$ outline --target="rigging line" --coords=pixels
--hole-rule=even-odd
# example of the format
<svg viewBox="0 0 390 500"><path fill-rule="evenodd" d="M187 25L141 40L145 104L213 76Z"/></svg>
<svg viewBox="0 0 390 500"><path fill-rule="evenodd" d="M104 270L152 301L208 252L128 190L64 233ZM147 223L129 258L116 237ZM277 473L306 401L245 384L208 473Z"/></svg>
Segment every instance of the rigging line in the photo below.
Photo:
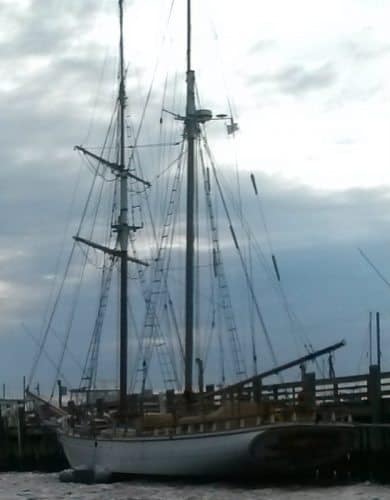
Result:
<svg viewBox="0 0 390 500"><path fill-rule="evenodd" d="M147 208L148 215L150 220L152 230L152 234L154 241L155 249L158 253L159 247L159 235L157 235L157 231L153 213L150 202L150 196L149 192L145 192L145 200ZM183 140L182 145L182 149L176 161L177 165L177 168L182 169L182 166L180 166L180 162L182 162L185 154L184 149L185 144ZM138 272L142 277L146 271L146 269L140 267Z"/></svg>
<svg viewBox="0 0 390 500"><path fill-rule="evenodd" d="M168 245L168 252L166 262L166 269L163 278L165 289L165 293L167 293L171 304L171 308L173 312L174 310L173 305L168 288L168 277L171 266L172 251L174 239L176 231L176 227L177 221L179 215L176 209L173 214L172 223L172 229ZM183 178L183 174L184 170L183 166L184 160L184 154L181 158L182 162L178 161L178 171L177 173L178 177L176 189L177 189L177 193L176 206L180 206ZM181 341L180 336L177 329L177 336L179 343L181 351L184 355L184 350ZM174 365L173 367L176 373L176 369ZM184 356L183 359L184 362Z"/></svg>
<svg viewBox="0 0 390 500"><path fill-rule="evenodd" d="M209 305L209 310L207 316L209 319L211 314L211 324L208 320L206 324L210 324L210 330L206 338L203 351L201 355L204 365L204 371L206 368L208 355L211 344L212 339L215 329L213 323L215 320L215 299L214 295L215 289L213 277L215 276L215 269L213 265L213 255L210 251L208 256L209 260L207 267L209 268L209 272L210 276L209 281L211 283L210 298L206 301ZM208 235L209 241L212 241L212 232L210 220L208 218Z"/></svg>
<svg viewBox="0 0 390 500"><path fill-rule="evenodd" d="M58 364L55 379L52 387L52 391L49 399L53 398L57 383L57 378L58 380L60 370L62 369L62 365L66 350L67 350L67 345L73 323L77 301L79 297L81 286L82 281L84 276L85 269L86 267L87 257L85 256L83 261L80 279L78 284L76 290L72 303L70 316L68 322L65 339L61 353L60 359Z"/></svg>
<svg viewBox="0 0 390 500"><path fill-rule="evenodd" d="M203 354L202 352L204 367L204 371L206 371L207 364L213 338L216 330L215 325L216 308L215 289L214 280L212 279L215 274L215 267L213 263L213 255L209 252L209 261L210 281L211 285L210 296L208 303L210 304L209 315L211 315L210 330L205 344ZM212 230L211 227L211 222L209 219L209 238L211 238L210 234Z"/></svg>
<svg viewBox="0 0 390 500"><path fill-rule="evenodd" d="M79 236L86 217L87 212L89 204L91 200L93 191L94 190L98 175L99 171L99 167L101 166L105 168L102 164L99 163L94 176L93 179L87 198L78 228L75 236ZM103 154L108 140L108 134L107 134L103 145L101 150Z"/></svg>
<svg viewBox="0 0 390 500"><path fill-rule="evenodd" d="M22 321L22 326L26 333L31 337L35 344L39 347L40 345L39 339L36 338L33 334L26 326ZM43 353L52 366L56 369L57 365L55 361L51 357L45 349L44 348ZM61 371L60 375L67 385L70 385L69 381Z"/></svg>
<svg viewBox="0 0 390 500"><path fill-rule="evenodd" d="M257 186L257 182L253 173L252 172L250 176L252 184L256 196L254 197L257 199L258 207L263 226L266 236L267 243L269 248L270 255L274 255L274 251L267 223L264 209L260 194L259 194Z"/></svg>
<svg viewBox="0 0 390 500"><path fill-rule="evenodd" d="M277 294L279 294L282 299L282 305L285 309L290 322L290 327L297 322L300 326L300 331L303 336L301 340L304 340L304 342L310 343L310 339L304 331L304 329L296 314L291 308L288 302L283 286L281 286L281 282L275 281L275 274L271 272L270 267L262 250L260 245L252 231L246 221L244 223L243 228L248 238L250 238L253 243L254 248L257 254L257 256L261 262L271 284Z"/></svg>
<svg viewBox="0 0 390 500"><path fill-rule="evenodd" d="M294 323L298 323L300 326L299 332L301 336L301 341L304 345L306 351L311 353L309 346L313 349L310 343L310 340L296 314L292 311L285 294L284 289L280 282L277 283L274 278L275 273L271 272L268 260L248 223L245 219L241 219L242 227L248 238L252 239L254 247L273 288L282 298L282 305L285 309L289 319L291 331L294 336L295 329L293 329ZM232 201L239 218L240 216L240 211L235 202L234 198L230 192L230 197ZM323 370L316 359L315 362L320 373L323 373Z"/></svg>
<svg viewBox="0 0 390 500"><path fill-rule="evenodd" d="M306 333L299 319L296 314L291 308L283 286L281 282L278 282L280 293L285 310L289 320L290 326L290 330L293 336L297 334L297 330L295 329L294 325L298 325L298 333L301 341L307 353L313 353L315 350L311 342L310 337ZM318 359L311 360L316 366L319 373L325 378L325 373Z"/></svg>
<svg viewBox="0 0 390 500"><path fill-rule="evenodd" d="M234 128L233 130L231 138L229 133L229 139L233 140L234 148L234 168L236 176L236 184L238 196L238 209L239 217L242 224L242 222L244 217L243 212L243 208L241 190L241 183L240 179L238 162L237 153L236 143L234 140L236 136ZM229 113L233 119L233 114L229 100L228 99L229 109ZM198 92L198 88L196 86L196 90L199 103L200 103Z"/></svg>
<svg viewBox="0 0 390 500"><path fill-rule="evenodd" d="M152 233L153 233L156 246L157 246L157 242L158 240L156 235L155 224L153 215L153 211L150 204L148 191L144 190L141 194L146 192L145 198L147 206L147 209L152 226ZM142 176L142 170L141 163L139 157L139 152L138 150L134 150L135 155L137 155L133 157L138 159L139 167ZM180 145L181 147L181 152L178 157L177 160L178 162L183 154L185 142L184 139L183 139ZM156 213L158 213L164 210L160 208ZM166 195L169 189L165 189L164 192ZM158 200L156 200L156 204L158 204ZM167 182L167 186L169 184L168 180ZM161 127L160 130L161 132Z"/></svg>
<svg viewBox="0 0 390 500"><path fill-rule="evenodd" d="M195 358L200 358L200 353L201 333L199 328L200 324L200 299L199 295L200 287L200 260L199 243L200 245L199 236L200 232L199 221L199 188L198 175L195 175L194 184L194 231L194 273L193 280L194 284L193 297L194 317L193 321L194 327L194 350ZM199 139L198 139L194 149L194 164L198 165L198 157Z"/></svg>
<svg viewBox="0 0 390 500"><path fill-rule="evenodd" d="M57 257L54 270L54 279L51 284L49 295L43 316L40 331L43 331L44 327L46 323L50 308L54 292L58 281L58 277L60 265L61 260L63 256L65 247L65 240L67 236L69 229L76 198L76 195L80 184L81 176L81 161L79 163L78 173L74 189L73 190L67 216L67 221L61 242L60 251Z"/></svg>
<svg viewBox="0 0 390 500"><path fill-rule="evenodd" d="M170 266L171 252L175 232L176 220L178 216L178 211L173 208L179 204L180 200L183 167L182 162L178 162L176 173L171 191L170 199L165 216L165 222L163 225L160 237L160 243L157 249L157 257L155 260L155 267L153 272L157 276L153 279L158 288L149 292L149 299L147 303L147 310L145 314L143 341L143 350L140 354L141 358L147 360L146 370L146 374L148 374L150 363L155 345L154 338L156 334L155 323L157 319L157 311L162 307L162 299L161 286L164 284L167 288L167 277ZM165 236L169 226L172 226L169 240ZM157 302L152 302L151 298L157 295ZM164 259L166 264L164 270ZM175 369L173 363L171 367ZM149 335L146 333L150 331Z"/></svg>
<svg viewBox="0 0 390 500"><path fill-rule="evenodd" d="M243 255L237 241L234 236L232 221L221 186L216 170L215 165L212 159L211 152L205 135L203 139L204 140L205 148L208 154L212 168L213 173L220 196L228 222L232 231L232 235L241 263L245 275L246 281L252 296L258 317L260 321L272 358L274 365L277 366L278 364L277 358L265 322L259 305L256 296L254 289L249 276L247 267L244 260ZM281 379L281 374L278 375Z"/></svg>
<svg viewBox="0 0 390 500"><path fill-rule="evenodd" d="M65 272L54 302L52 311L48 320L46 328L44 331L41 342L41 347L37 354L36 358L33 363L28 381L28 385L31 385L32 380L35 375L36 370L42 354L42 350L45 346L52 322L54 318L59 302L70 267L73 257L74 251L77 243L73 240L71 251L65 267ZM97 178L97 170L93 178L91 185L78 227L76 235L79 236L82 226L84 222ZM107 135L104 143L103 150L107 140Z"/></svg>
<svg viewBox="0 0 390 500"><path fill-rule="evenodd" d="M147 329L145 327L145 332L144 337L145 341L145 345L142 358L147 359L147 371L148 371L153 352L153 348L155 347L155 342L156 330L162 331L159 324L154 325L154 322L157 321L158 316L158 312L161 308L163 303L163 296L167 291L167 277L170 267L170 263L172 243L174 236L175 221L173 221L170 241L168 244L168 250L165 266L165 270L161 262L159 261L164 260L164 254L156 259L156 265L160 266L163 273L159 280L160 283L157 302L154 306L152 302L147 303L148 312L147 314L151 315L153 323L151 331L147 338L145 338ZM178 196L181 194L180 184L175 190ZM171 357L171 362L174 372L177 373L172 356ZM159 254L164 253L164 247L160 246ZM161 291L160 289L163 284L165 286L165 290ZM177 218L177 213L174 213L174 217ZM180 350L183 350L182 346ZM161 238L163 238L162 234ZM162 332L161 335L163 337Z"/></svg>
<svg viewBox="0 0 390 500"><path fill-rule="evenodd" d="M87 260L87 262L98 270L104 270L104 262L102 265L98 265L97 261L98 259L99 252L95 249L92 248L93 254L95 255L95 259L93 259L89 256L90 248L91 247L87 247L83 244L79 244L80 251Z"/></svg>
<svg viewBox="0 0 390 500"><path fill-rule="evenodd" d="M165 131L165 127L163 130L163 111L165 108L165 102L167 89L168 79L168 70L165 77L165 79L163 89L161 109L160 111L159 130L159 134L158 138L160 143L164 143L166 138L169 134L162 133ZM158 156L158 165L157 172L160 172L161 168L161 167L164 163L165 154L164 154L166 150L164 147L162 155L161 152Z"/></svg>
<svg viewBox="0 0 390 500"><path fill-rule="evenodd" d="M80 370L82 369L82 365L81 363L74 353L68 349L68 351L70 358L73 362ZM53 327L52 326L52 330L54 334L54 336L63 346L63 340L61 339L59 334L57 330Z"/></svg>
<svg viewBox="0 0 390 500"><path fill-rule="evenodd" d="M168 289L167 288L168 303L172 318L174 325L174 330L176 334L177 339L180 353L181 355L181 359L183 367L184 369L184 364L185 354L183 345L182 340L180 336L180 333L177 319L176 314L170 294Z"/></svg>
<svg viewBox="0 0 390 500"><path fill-rule="evenodd" d="M279 293L282 300L282 305L286 312L288 318L291 332L295 341L294 336L298 334L300 337L300 341L303 345L305 350L309 353L313 352L313 346L311 345L311 341L302 323L295 312L291 309L282 283L275 280L275 275L271 271L260 245L246 221L244 221L245 223L243 227L248 237L252 238L254 247L266 273L276 293ZM314 360L314 361L320 374L324 374L324 370L321 366L318 360ZM297 331L294 325L299 326Z"/></svg>
<svg viewBox="0 0 390 500"><path fill-rule="evenodd" d="M143 108L140 121L135 137L134 146L136 146L138 142L145 118L147 109L149 104L156 76L160 61L161 54L166 40L166 34L164 34L162 40L159 53L156 59L152 75L151 82L147 94ZM168 16L166 23L165 29L167 32L170 22L175 1L176 0L172 0ZM129 158L129 163L133 162L134 153L134 149L133 149Z"/></svg>
<svg viewBox="0 0 390 500"><path fill-rule="evenodd" d="M363 251L361 248L358 248L358 250L360 254L363 258L374 271L381 280L390 288L390 283L387 279L364 252Z"/></svg>
<svg viewBox="0 0 390 500"><path fill-rule="evenodd" d="M79 154L81 158L82 156L84 162L86 163L88 168L91 173L95 174L96 172L96 168L92 160L85 155L79 151ZM116 176L109 178L105 176L104 171L101 173L96 174L106 182L115 182L116 178Z"/></svg>
<svg viewBox="0 0 390 500"><path fill-rule="evenodd" d="M76 244L74 240L72 246L66 266L64 275L56 297L56 299L40 344L40 348L32 367L29 378L28 385L30 385L34 376L45 345L46 343L48 334L58 306L59 302L70 267L73 257ZM99 171L99 166L95 171L95 172L87 198L76 234L79 235L84 222L97 178ZM107 134L101 151L103 152L108 140L108 132ZM111 118L110 129L112 125L112 120ZM62 354L61 358L63 358Z"/></svg>
<svg viewBox="0 0 390 500"><path fill-rule="evenodd" d="M82 265L79 282L72 303L71 311L68 322L64 345L61 354L58 366L58 372L62 365L67 347L68 342L73 324L78 298L80 294L83 279L89 254L87 248ZM92 239L96 223L97 218L102 196L104 184L102 182L99 191L95 209L94 217L92 221L92 226L90 232L89 239ZM51 398L53 397L56 386L56 380L58 377L57 375L52 388ZM97 174L94 179L95 182Z"/></svg>
<svg viewBox="0 0 390 500"><path fill-rule="evenodd" d="M257 356L256 344L255 327L253 304L249 293L248 301L249 309L249 318L251 337L252 356L253 368L253 376L257 375L258 371L257 362L258 361ZM253 281L253 264L251 246L251 241L249 236L248 244L248 248L249 268L251 277L251 281Z"/></svg>
<svg viewBox="0 0 390 500"><path fill-rule="evenodd" d="M243 256L240 249L238 251L240 259L244 272L249 292L251 296L259 319L269 348L275 364L277 364L276 357L268 332L266 325L257 300ZM216 179L219 192L222 199L224 208L226 213L227 208L227 204L224 197L221 184L216 173L215 163L212 157L211 151L208 145L206 136L204 136L205 146L207 152L212 166L214 176ZM255 238L255 242L258 246L258 252L260 252L260 259L263 263L263 265L274 286L273 276L270 272L265 256ZM248 237L253 233L245 219L241 219L242 226ZM231 224L231 232L237 249L238 247L238 243L235 238L235 233ZM240 209L236 207L240 220ZM283 380L282 374L278 374L280 380ZM231 222L230 214L227 219ZM236 206L234 202L232 206Z"/></svg>
<svg viewBox="0 0 390 500"><path fill-rule="evenodd" d="M36 370L46 343L47 337L58 305L62 292L69 270L70 266L73 256L76 244L75 240L72 245L72 248L66 265L65 272L63 279L61 283L54 303L53 308L47 323L46 328L44 332L43 337L40 343L40 348L33 363L31 371L28 380L28 386L31 386L32 381L35 375Z"/></svg>
<svg viewBox="0 0 390 500"><path fill-rule="evenodd" d="M181 158L183 154L183 150L182 150L177 157L168 164L167 167L158 174L156 175L154 179L157 180L167 173ZM185 141L184 140L183 138L181 142Z"/></svg>
<svg viewBox="0 0 390 500"><path fill-rule="evenodd" d="M204 369L206 369L208 359L211 347L212 341L214 337L214 333L216 329L215 326L215 318L216 312L214 295L213 291L210 300L211 318L210 331L207 337L207 341L204 350L202 354L202 358L204 363Z"/></svg>
<svg viewBox="0 0 390 500"><path fill-rule="evenodd" d="M268 261L263 251L246 219L241 219L240 210L235 198L230 190L227 185L225 180L225 190L228 191L231 202L236 214L242 225L242 228L246 234L247 238L251 238L257 250L259 259L260 260L267 275L272 283L274 283L273 277L273 273L270 272ZM221 171L218 176L224 179L223 173Z"/></svg>
<svg viewBox="0 0 390 500"><path fill-rule="evenodd" d="M102 87L103 77L104 74L106 69L108 58L108 49L109 47L107 43L104 58L102 66L100 73L98 85L93 105L86 136L83 143L87 143L90 137L92 129L93 123L95 121L96 115L98 96L100 95Z"/></svg>
<svg viewBox="0 0 390 500"><path fill-rule="evenodd" d="M241 352L241 348L239 339L227 281L224 269L223 261L219 243L218 228L216 219L210 194L210 180L207 174L203 150L200 148L200 153L202 170L204 187L204 191L208 217L212 234L214 268L214 272L218 282L218 290L220 294L221 302L221 306L224 312L224 318L227 330L230 334L229 336L231 344L231 353L233 360L236 376L246 375L246 368L244 359Z"/></svg>
<svg viewBox="0 0 390 500"><path fill-rule="evenodd" d="M113 137L114 133L113 129L115 120L117 115L118 105L117 101L115 103L114 108L112 113L110 119L105 138L103 145L99 147L100 152L100 156L103 157L104 155L104 151L107 150L111 151L114 139ZM101 174L99 171L100 162L96 168L89 157L81 153L81 151L77 149L78 153L92 170L92 172L102 178L108 182L112 182L112 179L106 179L104 176L105 168L103 168ZM111 146L107 146L110 136L112 141L110 142Z"/></svg>
<svg viewBox="0 0 390 500"><path fill-rule="evenodd" d="M223 340L223 338L222 333L221 328L218 328L218 337L219 349L220 359L221 379L221 383L222 387L224 387L226 382L225 363Z"/></svg>
<svg viewBox="0 0 390 500"><path fill-rule="evenodd" d="M180 351L183 357L183 346L182 346L176 317L171 296L169 290L166 278L164 278L165 293L167 296L168 308L172 317ZM137 358L141 356L142 352L142 359L146 357L150 363L153 347L155 347L153 339L154 335L149 335L146 339L146 330L143 335L142 344L145 344L138 353ZM156 246L158 245L156 232L154 222L153 215L150 208L149 195L146 196L149 215L152 222L153 233L153 237ZM174 360L175 356L173 353L173 347L170 342L169 344L171 351L169 355L170 357L172 367L175 373L175 378L179 380ZM138 273L142 284L144 281L144 269L139 268ZM181 169L180 162L184 156L182 152L177 160L179 170ZM132 387L137 383L133 375ZM180 187L176 187L175 192L180 193ZM156 327L161 333L161 327L156 323ZM159 360L160 362L160 355L158 349ZM182 145L182 151L184 146L184 142ZM138 366L138 362L137 360L136 366ZM146 297L144 290L144 297ZM160 302L162 303L162 297Z"/></svg>
<svg viewBox="0 0 390 500"><path fill-rule="evenodd" d="M118 192L119 188L118 183L115 183L114 188L112 195L112 204L111 217L109 223L109 229L108 236L106 242L106 246L108 247L109 246L109 242L113 235L115 220L116 215L118 206Z"/></svg>
<svg viewBox="0 0 390 500"><path fill-rule="evenodd" d="M236 116L236 113L234 111L234 106L229 96L232 95L228 83L228 79L226 74L224 70L230 65L226 64L222 56L218 31L216 25L213 20L213 17L209 11L209 20L213 36L216 43L216 53L219 60L220 66L219 70L221 74L224 87L225 87L225 93L228 106L229 112L231 116ZM206 7L210 7L210 3L206 3Z"/></svg>
<svg viewBox="0 0 390 500"><path fill-rule="evenodd" d="M261 199L258 191L257 184L254 174L252 173L250 176L251 180L258 204L259 211L263 226L270 254L272 258L273 265L277 280L276 287L278 287L280 295L282 300L282 304L286 312L289 322L290 330L292 334L295 341L297 351L299 352L298 344L295 338L296 333L294 327L294 323L290 308L284 288L282 284L278 268L274 250L266 219L265 213ZM317 360L315 360L316 365L321 373L321 368ZM307 352L310 352L310 349L306 347ZM276 282L273 280L274 284Z"/></svg>
<svg viewBox="0 0 390 500"><path fill-rule="evenodd" d="M274 280L272 280L281 297L283 306L287 315L289 321L290 331L295 341L297 351L299 353L299 347L296 339L295 340L296 332L294 326L295 323L291 312L289 303L280 277L275 254L267 222L264 208L260 193L259 193L255 175L252 173L250 177L254 192L256 197L261 218L270 254L271 254L273 265L277 280L276 285ZM304 333L302 338L301 336L301 341L305 340L304 344L305 348L308 353L313 352L313 348L310 349L306 343L310 340L306 338ZM319 372L324 373L317 358L314 361Z"/></svg>
<svg viewBox="0 0 390 500"><path fill-rule="evenodd" d="M94 388L96 383L96 378L98 366L101 335L104 322L105 314L112 277L113 271L115 264L115 257L110 256L108 266L106 262L102 273L100 291L98 303L98 309L89 348L83 370L82 371L82 377L80 381L80 388L83 380L88 380L88 389Z"/></svg>
<svg viewBox="0 0 390 500"><path fill-rule="evenodd" d="M155 250L158 251L158 244L159 238L157 234L155 219L153 213L150 200L150 195L149 191L145 191L140 194L144 194L147 211L149 217L152 233L153 238L155 243ZM182 161L185 153L185 141L183 140L181 144L181 150L177 158L177 165ZM141 272L145 272L144 268ZM168 189L165 191L168 192ZM141 172L142 174L142 169Z"/></svg>
<svg viewBox="0 0 390 500"><path fill-rule="evenodd" d="M141 342L142 342L135 316L131 302L130 300L128 303L128 307L130 320L132 324L132 330L135 334L136 339L137 343L137 351L134 357L134 366L136 370L137 368L137 358L138 352L141 348ZM152 386L152 384L150 378L148 374L146 374L145 378L145 382ZM130 380L130 384L131 392L133 392L133 381L134 375L133 373Z"/></svg>

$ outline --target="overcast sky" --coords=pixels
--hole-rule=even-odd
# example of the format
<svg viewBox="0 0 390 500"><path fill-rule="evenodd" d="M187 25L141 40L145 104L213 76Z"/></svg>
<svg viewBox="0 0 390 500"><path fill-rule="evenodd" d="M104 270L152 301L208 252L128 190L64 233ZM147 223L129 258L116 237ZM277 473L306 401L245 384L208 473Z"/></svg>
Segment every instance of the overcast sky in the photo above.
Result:
<svg viewBox="0 0 390 500"><path fill-rule="evenodd" d="M283 286L292 309L315 348L345 338L349 345L336 355L336 373L344 373L367 368L368 312L380 310L383 315L383 368L390 370L390 290L369 267L356 250L360 246L390 280L390 147L388 138L390 127L390 5L383 0L350 0L336 1L198 0L194 2L194 62L202 105L217 113L232 112L240 127L235 145L227 138L222 124L213 123L208 127L218 163L229 178L238 163L244 196L248 196L248 218L256 222L258 208L249 181L249 172L256 172L272 244L280 266ZM87 191L90 174L72 148L76 144L98 145L111 114L116 93L115 80L117 72L116 0L0 0L1 112L0 119L1 156L0 243L0 383L6 383L11 394L20 385L22 376L28 374L36 348L32 335L39 338L52 283L61 266L56 264L69 250L83 193ZM135 0L127 2L126 41L129 114L136 124L156 65L156 89L163 87L164 75L179 66L178 84L184 83L185 51L183 19L185 0L177 0L167 29L171 0ZM282 362L298 354L284 324L265 312L270 331L274 325L274 344ZM161 105L157 92L152 95L152 109ZM261 226L256 229L266 250L266 243ZM174 112L183 112L181 97Z"/></svg>

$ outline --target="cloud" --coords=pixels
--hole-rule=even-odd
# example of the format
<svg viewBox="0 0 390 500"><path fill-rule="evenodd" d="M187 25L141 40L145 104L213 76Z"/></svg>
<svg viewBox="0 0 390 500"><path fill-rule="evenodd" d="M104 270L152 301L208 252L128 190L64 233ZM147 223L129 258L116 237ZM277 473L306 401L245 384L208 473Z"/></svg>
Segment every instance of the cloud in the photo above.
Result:
<svg viewBox="0 0 390 500"><path fill-rule="evenodd" d="M260 40L253 45L249 50L250 55L251 54L255 54L262 53L269 50L274 48L278 46L275 40L265 39L264 40Z"/></svg>
<svg viewBox="0 0 390 500"><path fill-rule="evenodd" d="M362 63L372 61L387 56L390 52L390 44L381 42L373 39L371 31L362 33L358 40L351 39L344 42L341 46L346 51L347 55L358 63Z"/></svg>
<svg viewBox="0 0 390 500"><path fill-rule="evenodd" d="M322 90L331 87L337 80L337 74L333 64L326 63L317 67L306 68L302 65L292 65L282 69L272 74L266 75L258 74L249 78L249 84L258 86L266 84L273 86L275 89L284 94L299 95Z"/></svg>

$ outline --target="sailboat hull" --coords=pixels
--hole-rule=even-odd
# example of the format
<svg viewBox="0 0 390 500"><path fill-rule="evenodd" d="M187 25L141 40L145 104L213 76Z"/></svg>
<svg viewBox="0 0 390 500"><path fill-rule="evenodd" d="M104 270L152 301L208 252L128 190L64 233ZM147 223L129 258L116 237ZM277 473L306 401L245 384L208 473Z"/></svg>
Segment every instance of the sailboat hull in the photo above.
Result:
<svg viewBox="0 0 390 500"><path fill-rule="evenodd" d="M133 437L125 439L103 439L98 437L94 439L68 434L61 434L60 439L69 462L72 468L84 467L90 470L104 469L113 474L124 474L203 477L218 476L230 477L244 474L259 477L269 472L292 473L298 470L312 470L322 465L335 463L347 455L351 448L352 436L351 428L343 425L289 424L267 426L226 432L202 433L161 437Z"/></svg>

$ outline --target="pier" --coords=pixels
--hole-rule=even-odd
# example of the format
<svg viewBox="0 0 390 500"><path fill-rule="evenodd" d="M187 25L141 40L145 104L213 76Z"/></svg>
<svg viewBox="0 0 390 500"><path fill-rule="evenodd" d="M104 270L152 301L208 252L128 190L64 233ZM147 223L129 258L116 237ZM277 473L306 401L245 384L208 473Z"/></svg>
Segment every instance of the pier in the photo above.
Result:
<svg viewBox="0 0 390 500"><path fill-rule="evenodd" d="M28 409L29 403L22 399L2 398L0 402L0 471L28 470L45 471L58 471L65 467L67 463L57 437L55 427L43 422L34 411Z"/></svg>

